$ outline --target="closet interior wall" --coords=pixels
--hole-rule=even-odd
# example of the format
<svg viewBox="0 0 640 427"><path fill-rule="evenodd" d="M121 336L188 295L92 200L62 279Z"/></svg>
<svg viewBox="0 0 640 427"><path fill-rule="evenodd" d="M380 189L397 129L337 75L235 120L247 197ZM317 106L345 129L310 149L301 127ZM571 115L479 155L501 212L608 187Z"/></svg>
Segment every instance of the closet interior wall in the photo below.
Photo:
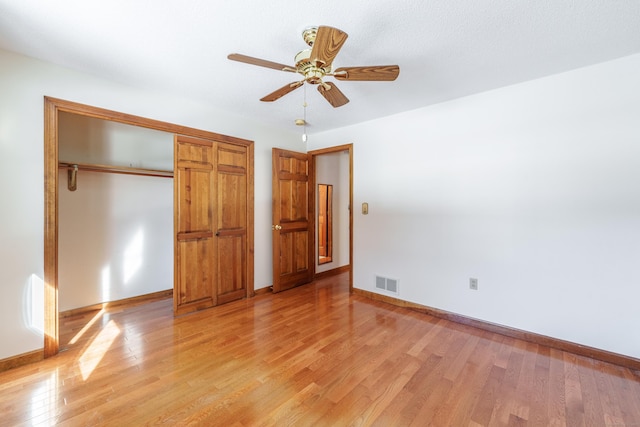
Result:
<svg viewBox="0 0 640 427"><path fill-rule="evenodd" d="M135 172L125 174L107 170L87 170L81 166L76 175L77 188L72 192L68 186L68 166L59 167L59 218L58 287L60 312L172 289L173 282L173 180L170 173L164 176L145 175L145 170L173 171L173 134L69 113L60 112L59 121L59 162L71 164L111 166Z"/></svg>

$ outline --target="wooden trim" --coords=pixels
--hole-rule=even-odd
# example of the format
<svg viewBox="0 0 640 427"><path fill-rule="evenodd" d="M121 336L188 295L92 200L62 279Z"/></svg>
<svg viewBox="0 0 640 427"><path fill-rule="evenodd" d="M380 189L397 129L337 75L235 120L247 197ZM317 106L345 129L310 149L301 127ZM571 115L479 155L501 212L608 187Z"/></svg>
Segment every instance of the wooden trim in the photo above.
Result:
<svg viewBox="0 0 640 427"><path fill-rule="evenodd" d="M2 372L15 368L33 363L40 361L44 359L44 353L43 349L40 349L1 360L0 361L0 372Z"/></svg>
<svg viewBox="0 0 640 427"><path fill-rule="evenodd" d="M44 100L44 263L43 281L45 285L44 296L44 358L56 355L59 350L58 275L58 120L59 111L110 121L167 132L176 135L246 146L250 155L249 172L251 176L251 199L246 202L253 202L253 165L254 142L244 139L141 117L46 96ZM248 239L247 295L252 295L254 275L253 249L253 205L251 205L249 218ZM174 160L174 172L178 169Z"/></svg>
<svg viewBox="0 0 640 427"><path fill-rule="evenodd" d="M105 120L141 127L192 137L247 146L252 145L253 141L188 127L133 115L115 111L50 97L45 97L45 103L48 103L58 111L62 111Z"/></svg>
<svg viewBox="0 0 640 427"><path fill-rule="evenodd" d="M161 300L165 299L172 298L173 294L173 289L164 290L156 292L109 302L100 303L92 305L69 310L59 313L60 319L78 315L85 314L85 313L102 309L108 307L129 306Z"/></svg>
<svg viewBox="0 0 640 427"><path fill-rule="evenodd" d="M615 364L629 369L640 370L640 359L563 340L539 334L505 326L418 304L388 296L356 288L354 294L375 300L410 309L439 318L506 336L549 347L563 351L609 363Z"/></svg>
<svg viewBox="0 0 640 427"><path fill-rule="evenodd" d="M247 261L246 278L247 282L246 291L246 297L252 297L255 295L254 288L255 287L254 280L254 246L255 232L254 227L255 205L254 207L255 199L254 176L255 172L254 161L254 145L250 144L247 148L247 191L247 233L246 240L247 248L246 252L247 256Z"/></svg>
<svg viewBox="0 0 640 427"><path fill-rule="evenodd" d="M323 154L327 154L339 152L344 151L348 151L352 148L353 144L345 144L343 145L330 147L321 149L313 150L309 151L308 154L310 154L314 156Z"/></svg>
<svg viewBox="0 0 640 427"><path fill-rule="evenodd" d="M334 276L347 272L349 272L351 269L350 265L346 265L344 266L338 267L333 269L318 273L317 272L314 276L314 280L324 279L325 278Z"/></svg>
<svg viewBox="0 0 640 427"><path fill-rule="evenodd" d="M350 267L349 274L349 287L350 293L353 293L354 287L353 273L354 257L354 226L353 211L354 207L353 203L354 185L353 187L354 175L354 157L353 144L348 144L349 158L349 263Z"/></svg>
<svg viewBox="0 0 640 427"><path fill-rule="evenodd" d="M44 290L44 358L56 355L59 349L58 288L58 160L58 109L54 103L45 98L44 113L44 201L45 208L44 217L44 270L43 274Z"/></svg>

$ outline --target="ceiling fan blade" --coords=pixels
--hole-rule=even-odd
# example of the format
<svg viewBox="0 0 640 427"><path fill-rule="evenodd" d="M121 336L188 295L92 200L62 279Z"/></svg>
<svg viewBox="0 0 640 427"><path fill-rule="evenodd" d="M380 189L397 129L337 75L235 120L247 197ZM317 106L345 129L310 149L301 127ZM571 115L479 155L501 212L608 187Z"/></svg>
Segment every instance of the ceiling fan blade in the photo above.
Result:
<svg viewBox="0 0 640 427"><path fill-rule="evenodd" d="M395 65L387 65L385 66L375 66L353 67L342 67L335 70L333 74L335 78L339 80L362 81L393 81L399 76L399 66Z"/></svg>
<svg viewBox="0 0 640 427"><path fill-rule="evenodd" d="M317 31L316 37L313 43L310 59L315 62L317 66L323 67L327 67L331 65L334 59L345 42L348 36L345 32L335 28L326 26L320 26Z"/></svg>
<svg viewBox="0 0 640 427"><path fill-rule="evenodd" d="M298 81L286 85L279 89L271 93L260 99L260 101L269 102L273 102L303 85L304 81Z"/></svg>
<svg viewBox="0 0 640 427"><path fill-rule="evenodd" d="M228 55L228 59L249 64L254 65L270 68L283 71L296 72L298 71L293 67L286 65L270 61L252 57L240 54L234 53Z"/></svg>
<svg viewBox="0 0 640 427"><path fill-rule="evenodd" d="M318 85L318 90L327 101L335 108L342 106L349 102L349 99L333 84L329 82L326 82Z"/></svg>

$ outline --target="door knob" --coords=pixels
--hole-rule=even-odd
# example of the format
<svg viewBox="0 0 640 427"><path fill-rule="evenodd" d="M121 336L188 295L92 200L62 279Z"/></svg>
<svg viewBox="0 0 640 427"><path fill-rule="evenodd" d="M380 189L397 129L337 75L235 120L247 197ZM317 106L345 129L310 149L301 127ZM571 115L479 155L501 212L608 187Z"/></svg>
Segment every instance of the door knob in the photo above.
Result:
<svg viewBox="0 0 640 427"><path fill-rule="evenodd" d="M279 225L272 225L272 230L280 230L283 228Z"/></svg>

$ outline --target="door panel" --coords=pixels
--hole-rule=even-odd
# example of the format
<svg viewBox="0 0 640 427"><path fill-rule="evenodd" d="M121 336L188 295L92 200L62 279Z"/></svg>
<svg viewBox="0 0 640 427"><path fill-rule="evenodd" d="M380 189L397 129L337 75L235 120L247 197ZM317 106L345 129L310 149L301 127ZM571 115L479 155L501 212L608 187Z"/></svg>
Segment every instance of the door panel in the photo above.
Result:
<svg viewBox="0 0 640 427"><path fill-rule="evenodd" d="M218 304L222 304L231 301L245 297L246 281L245 267L246 261L244 256L245 234L242 235L227 235L218 237L218 252L219 254L217 267L218 299Z"/></svg>
<svg viewBox="0 0 640 427"><path fill-rule="evenodd" d="M221 143L217 143L216 150L217 155L216 188L217 203L215 207L217 214L216 234L217 238L217 261L216 268L218 305L224 303L245 297L247 292L247 260L246 256L247 236L247 188L248 154L247 147Z"/></svg>
<svg viewBox="0 0 640 427"><path fill-rule="evenodd" d="M189 240L181 240L178 237L178 251L179 255L178 276L177 284L179 284L177 305L178 309L176 314L180 314L205 308L215 305L212 297L213 281L211 261L209 254L213 251L212 244L212 240L208 238ZM196 264L199 268L192 268Z"/></svg>
<svg viewBox="0 0 640 427"><path fill-rule="evenodd" d="M213 158L213 142L176 135L174 142L175 161L174 188L176 213L175 220L176 241L175 245L176 255L174 289L174 314L179 315L217 305L215 287L215 259L216 243L214 239L214 211L210 208L213 203Z"/></svg>
<svg viewBox="0 0 640 427"><path fill-rule="evenodd" d="M178 189L179 205L178 226L179 233L188 233L212 230L212 219L209 207L211 203L211 166L190 164L188 166L186 162L180 162L177 174L177 180L180 184Z"/></svg>
<svg viewBox="0 0 640 427"><path fill-rule="evenodd" d="M307 154L278 149L274 148L272 152L273 202L273 291L277 292L291 288L298 285L310 282L313 275L313 252L312 248L314 227L313 196L313 187L310 182L311 172L311 165L310 158Z"/></svg>

